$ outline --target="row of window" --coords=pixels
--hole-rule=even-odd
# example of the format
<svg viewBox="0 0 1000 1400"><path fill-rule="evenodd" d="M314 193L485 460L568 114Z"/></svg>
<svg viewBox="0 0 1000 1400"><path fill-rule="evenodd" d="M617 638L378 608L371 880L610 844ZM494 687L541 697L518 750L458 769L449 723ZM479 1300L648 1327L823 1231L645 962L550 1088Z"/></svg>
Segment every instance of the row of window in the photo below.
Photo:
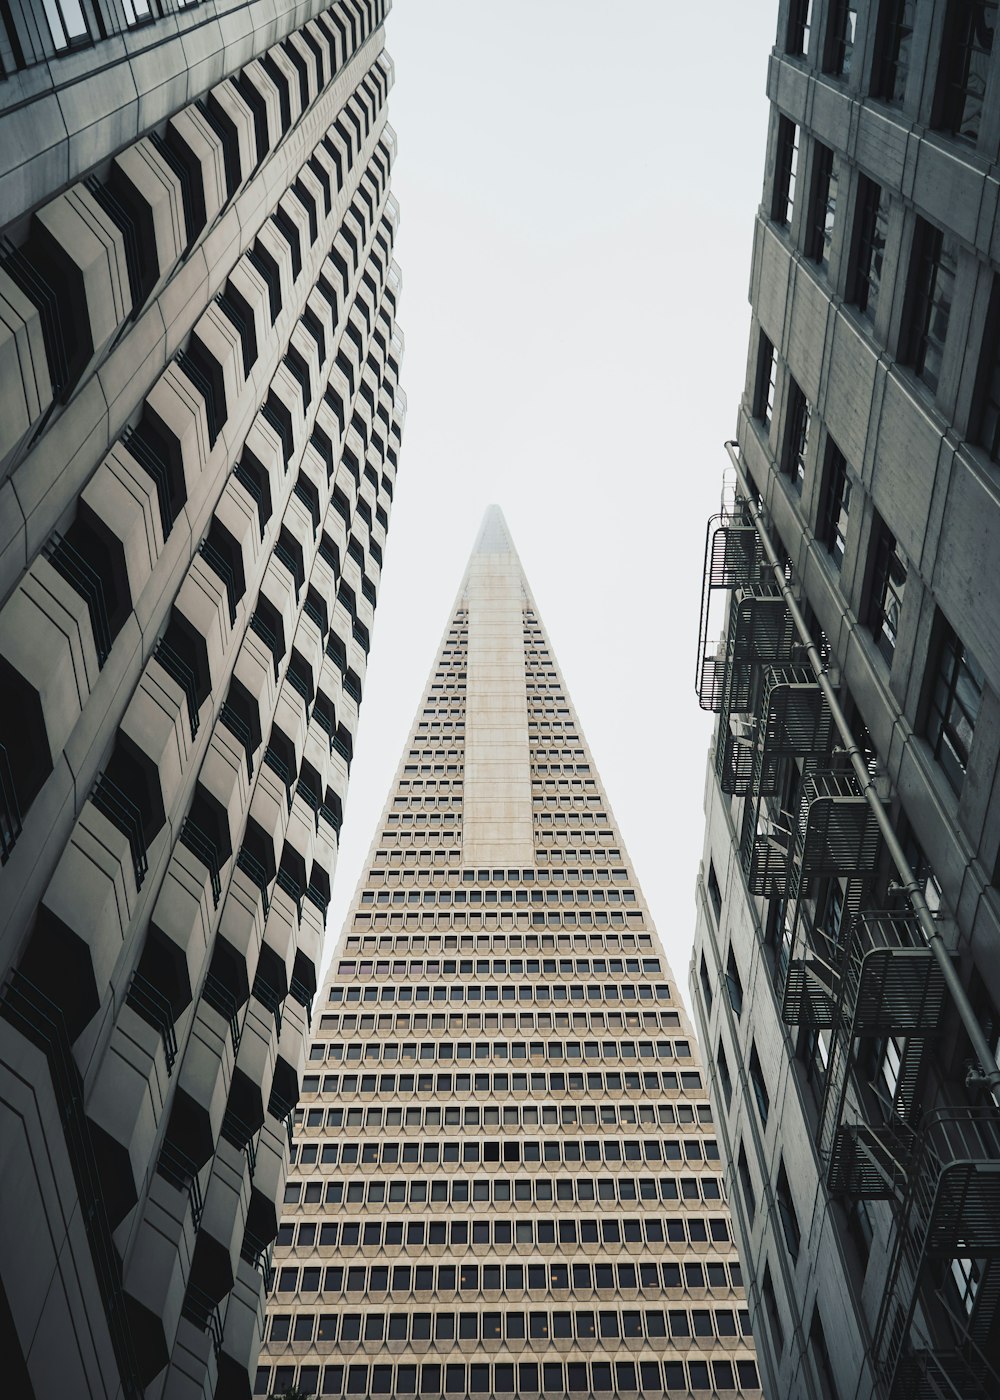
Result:
<svg viewBox="0 0 1000 1400"><path fill-rule="evenodd" d="M945 17L940 54L929 113L930 127L973 145L979 140L988 85L997 15L997 0L950 0ZM870 96L895 107L903 104L913 63L917 0L882 0L870 7L875 19L867 92ZM785 51L792 56L817 58L823 73L844 80L856 71L857 5L838 0L827 7L825 30L817 46L812 23L812 0L791 0L785 37Z"/></svg>
<svg viewBox="0 0 1000 1400"><path fill-rule="evenodd" d="M482 1029L526 1032L576 1029L584 1032L605 1029L677 1028L681 1024L677 1011L567 1012L450 1013L385 1014L341 1015L324 1014L320 1021L320 1030L347 1032L355 1031L370 1032L377 1028L380 1033L404 1032L463 1033Z"/></svg>
<svg viewBox="0 0 1000 1400"><path fill-rule="evenodd" d="M576 1003L627 1003L660 1001L670 1003L672 999L669 985L642 983L587 984L549 985L538 984L498 986L492 983L484 985L396 986L390 983L377 986L332 986L329 995L329 1003L400 1004L424 1003L477 1004L515 1003L524 1004Z"/></svg>
<svg viewBox="0 0 1000 1400"><path fill-rule="evenodd" d="M653 1309L504 1312L497 1311L371 1312L273 1314L267 1340L272 1349L287 1342L339 1345L345 1351L357 1345L380 1348L385 1342L432 1343L439 1353L464 1342L503 1343L574 1341L584 1343L599 1339L603 1343L644 1340L654 1344L694 1339L721 1340L752 1337L748 1312L731 1308Z"/></svg>
<svg viewBox="0 0 1000 1400"><path fill-rule="evenodd" d="M502 1063L523 1061L557 1063L590 1060L605 1064L641 1060L669 1060L691 1057L690 1043L686 1041L615 1041L475 1042L464 1040L453 1043L431 1040L420 1043L409 1041L399 1043L370 1041L364 1043L316 1042L311 1045L309 1057L310 1061L397 1063L409 1060L434 1063L474 1061L485 1063Z"/></svg>
<svg viewBox="0 0 1000 1400"><path fill-rule="evenodd" d="M591 849L579 851L569 846L561 845L558 850L548 851L536 847L535 858L539 867L553 860L560 864L566 860L584 860L591 863L591 869L582 869L580 878L585 881L589 878L603 878L601 872L593 869L594 863L609 860L621 860L621 849ZM399 852L381 849L376 851L373 872L390 865L400 866L404 864L413 866L419 863L423 867L439 867L447 862L452 863L459 861L462 853L458 848L448 851L441 849L405 852L405 860ZM451 750L428 750L428 756L446 756ZM539 879L545 875L544 869L536 869L536 874ZM405 877L406 871L399 871L400 879ZM389 871L389 876L397 872Z"/></svg>
<svg viewBox="0 0 1000 1400"><path fill-rule="evenodd" d="M344 946L345 953L371 952L424 953L459 952L467 953L549 952L569 953L574 950L582 951L609 952L624 948L650 948L653 940L649 934L611 931L567 934L505 933L475 936L437 935L348 936Z"/></svg>
<svg viewBox="0 0 1000 1400"><path fill-rule="evenodd" d="M500 1141L482 1141L475 1139L452 1142L328 1142L322 1145L320 1160L324 1165L376 1165L456 1164L501 1163L505 1165L552 1163L679 1163L684 1161L718 1160L718 1147L713 1139L700 1140L686 1133L670 1139L645 1138L639 1139L588 1138L581 1140L561 1137L541 1143L508 1136ZM472 1199L488 1199L488 1182L476 1183ZM522 1178L526 1195L514 1199L527 1199L530 1195L530 1180ZM321 1126L322 1110L314 1110L321 1121L314 1125L306 1122L305 1127ZM299 1162L307 1161L300 1151ZM311 1145L300 1143L300 1148Z"/></svg>
<svg viewBox="0 0 1000 1400"><path fill-rule="evenodd" d="M488 1204L503 1205L589 1204L595 1200L632 1206L640 1202L652 1207L662 1202L719 1201L723 1198L720 1181L712 1176L648 1178L553 1179L551 1175L520 1177L513 1181L504 1177L472 1179L464 1175L431 1181L412 1178L393 1181L365 1178L353 1181L295 1181L286 1185L285 1204L370 1206L387 1204L401 1206ZM335 1165L336 1147L300 1141L295 1158L300 1169L321 1165ZM439 1156L446 1165L459 1163L459 1144L443 1144ZM358 1164L357 1144L341 1151L341 1168ZM696 1142L683 1160L688 1164L702 1160L701 1144ZM595 1159L593 1169L620 1164L621 1158ZM377 1144L367 1144L364 1150L374 1152L367 1165L379 1166ZM417 1144L407 1146L412 1156L403 1163L418 1166ZM479 1165L479 1156L467 1159L467 1165ZM567 1161L578 1166L581 1158L571 1156ZM660 1157L650 1157L645 1165L660 1161ZM716 1149L706 1156L718 1161ZM382 1167L391 1161L383 1155Z"/></svg>
<svg viewBox="0 0 1000 1400"><path fill-rule="evenodd" d="M642 913L630 910L626 913L568 909L564 912L517 910L497 912L452 912L448 911L393 913L379 911L373 914L361 912L354 914L351 927L358 929L430 931L435 930L524 930L543 927L556 929L641 927L646 920ZM414 839L427 834L419 832L414 834ZM551 839L552 833L543 833L546 839Z"/></svg>
<svg viewBox="0 0 1000 1400"><path fill-rule="evenodd" d="M660 975L661 963L658 958L616 959L603 959L547 960L481 960L477 962L403 960L376 962L341 960L337 967L337 976L371 978L369 977L404 976L408 978L467 975L502 977L509 976L565 975L570 976L608 975L617 976Z"/></svg>
<svg viewBox="0 0 1000 1400"><path fill-rule="evenodd" d="M254 1396L283 1395L296 1386L304 1396L351 1395L363 1396L382 1395L460 1396L483 1394L508 1395L637 1394L674 1394L681 1396L718 1391L758 1391L758 1371L752 1359L691 1360L631 1360L612 1362L515 1362L434 1363L386 1365L351 1364L319 1365L315 1364L263 1366L256 1371Z"/></svg>
<svg viewBox="0 0 1000 1400"><path fill-rule="evenodd" d="M402 1299L417 1294L459 1295L467 1299L503 1292L512 1298L520 1294L570 1293L577 1297L599 1292L660 1296L661 1292L743 1290L742 1270L738 1262L689 1260L683 1263L672 1260L660 1263L625 1261L592 1264L588 1261L570 1263L486 1264L470 1260L460 1264L319 1266L307 1264L290 1287L282 1287L281 1272L278 1277L278 1292L323 1293L325 1297L394 1294ZM298 1249L315 1247L320 1226L311 1221L300 1222L296 1239ZM294 1225L286 1222L279 1227L277 1247L290 1247L293 1242Z"/></svg>
<svg viewBox="0 0 1000 1400"><path fill-rule="evenodd" d="M324 1111L328 1128L378 1130L383 1127L422 1131L444 1128L504 1127L509 1129L547 1127L622 1128L638 1124L644 1127L703 1124L710 1125L713 1121L711 1105L707 1103L654 1103L540 1105L523 1103L503 1107L472 1104L446 1107L428 1105L404 1108L371 1104L349 1108L307 1108L299 1110L297 1121L309 1127L322 1127ZM302 1082L302 1096L320 1092L320 1076L306 1073ZM335 1092L338 1076L324 1075L321 1087L324 1093Z"/></svg>
<svg viewBox="0 0 1000 1400"><path fill-rule="evenodd" d="M439 887L421 890L366 890L362 896L362 904L394 905L462 905L565 904L580 903L607 904L636 903L635 890L566 888L557 890L525 889L453 889ZM544 872L546 879L539 879L538 884L562 884L551 872ZM573 872L580 883L584 883L579 872ZM588 884L597 883L592 876Z"/></svg>
<svg viewBox="0 0 1000 1400"><path fill-rule="evenodd" d="M355 1249L403 1248L412 1249L430 1247L464 1249L471 1245L500 1249L587 1245L633 1245L661 1250L665 1244L730 1244L729 1221L724 1217L685 1216L658 1219L650 1216L627 1219L604 1217L599 1219L459 1220L410 1220L326 1221L321 1229L321 1241L344 1250ZM288 1183L293 1190L301 1188L301 1183Z"/></svg>

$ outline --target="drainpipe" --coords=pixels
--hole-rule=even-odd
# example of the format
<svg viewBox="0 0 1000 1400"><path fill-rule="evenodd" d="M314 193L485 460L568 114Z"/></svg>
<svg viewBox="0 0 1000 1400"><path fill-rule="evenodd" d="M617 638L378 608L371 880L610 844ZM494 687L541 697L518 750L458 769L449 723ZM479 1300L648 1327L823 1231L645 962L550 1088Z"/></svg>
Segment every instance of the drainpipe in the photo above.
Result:
<svg viewBox="0 0 1000 1400"><path fill-rule="evenodd" d="M784 571L737 455L739 443L731 439L724 444L735 472L736 478L784 601L806 650L811 667L829 708L863 795L873 812L892 861L898 873L900 890L908 896L921 930L941 972L981 1068L971 1068L965 1081L968 1089L988 1089L996 1106L1000 1107L1000 1071L975 1012L921 888L909 864L890 817L877 793L874 781L824 668L823 662L785 576Z"/></svg>

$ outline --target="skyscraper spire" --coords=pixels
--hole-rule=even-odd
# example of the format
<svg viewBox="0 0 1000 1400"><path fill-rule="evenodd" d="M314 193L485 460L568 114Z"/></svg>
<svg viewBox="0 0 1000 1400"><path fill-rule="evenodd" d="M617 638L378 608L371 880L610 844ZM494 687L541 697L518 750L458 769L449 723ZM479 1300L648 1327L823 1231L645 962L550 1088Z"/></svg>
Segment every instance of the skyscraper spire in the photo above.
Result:
<svg viewBox="0 0 1000 1400"><path fill-rule="evenodd" d="M687 1019L501 513L493 506L486 513L323 992L303 1092L256 1393L278 1394L295 1383L306 1395L539 1394L728 1390L755 1396L758 1383L707 1097Z"/></svg>

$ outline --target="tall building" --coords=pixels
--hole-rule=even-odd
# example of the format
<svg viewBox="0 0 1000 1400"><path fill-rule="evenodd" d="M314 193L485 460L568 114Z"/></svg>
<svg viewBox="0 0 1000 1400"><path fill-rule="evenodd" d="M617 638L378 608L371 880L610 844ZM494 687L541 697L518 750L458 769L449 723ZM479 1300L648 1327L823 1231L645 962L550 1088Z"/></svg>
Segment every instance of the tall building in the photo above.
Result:
<svg viewBox="0 0 1000 1400"><path fill-rule="evenodd" d="M384 0L10 0L0 6L0 1041L0 1316L5 1396L248 1397L262 1330L265 1263L277 1224L390 512L405 404L397 384L402 341L396 328L395 205L388 187L396 141L384 114L393 69L383 49Z"/></svg>
<svg viewBox="0 0 1000 1400"><path fill-rule="evenodd" d="M493 507L485 517L323 991L295 1133L295 1162L286 1190L256 1394L365 1395L760 1394L742 1287L720 1175L715 1131L689 1024L501 514Z"/></svg>
<svg viewBox="0 0 1000 1400"><path fill-rule="evenodd" d="M1000 1396L1000 1131L997 1053L1000 1024L1000 239L995 180L1000 132L1000 53L994 39L998 5L981 0L885 0L855 4L782 2L767 84L771 108L764 193L753 236L751 349L732 458L739 471L709 529L697 677L702 705L719 713L706 784L707 822L691 980L767 1394L842 1400Z"/></svg>

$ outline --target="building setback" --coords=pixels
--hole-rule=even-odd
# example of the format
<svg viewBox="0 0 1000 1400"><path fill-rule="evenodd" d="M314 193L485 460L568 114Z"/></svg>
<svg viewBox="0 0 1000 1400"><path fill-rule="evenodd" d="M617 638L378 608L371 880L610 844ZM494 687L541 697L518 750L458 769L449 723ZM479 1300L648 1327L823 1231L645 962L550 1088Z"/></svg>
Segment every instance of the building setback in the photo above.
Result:
<svg viewBox="0 0 1000 1400"><path fill-rule="evenodd" d="M768 79L771 114L763 200L754 229L750 355L733 456L739 475L709 527L698 664L700 703L719 714L706 785L706 835L691 980L767 1394L817 1400L1000 1396L1000 1122L995 1108L1000 1015L1000 223L995 169L1000 145L1000 54L995 39L997 5L983 0L886 0L855 4L782 0Z"/></svg>
<svg viewBox="0 0 1000 1400"><path fill-rule="evenodd" d="M274 1264L266 1341L254 1393L279 1395L295 1384L306 1395L760 1394L752 1343L719 1167L715 1130L688 1021L502 517L491 507L476 543L340 941L315 1022Z"/></svg>
<svg viewBox="0 0 1000 1400"><path fill-rule="evenodd" d="M398 212L388 187L396 140L384 114L393 68L383 49L384 0L13 0L0 6L0 990L0 1306L5 1396L249 1397L260 1342L267 1258L276 1230L393 493L406 400L399 389L398 274L392 254Z"/></svg>

